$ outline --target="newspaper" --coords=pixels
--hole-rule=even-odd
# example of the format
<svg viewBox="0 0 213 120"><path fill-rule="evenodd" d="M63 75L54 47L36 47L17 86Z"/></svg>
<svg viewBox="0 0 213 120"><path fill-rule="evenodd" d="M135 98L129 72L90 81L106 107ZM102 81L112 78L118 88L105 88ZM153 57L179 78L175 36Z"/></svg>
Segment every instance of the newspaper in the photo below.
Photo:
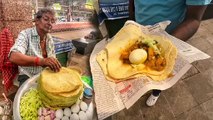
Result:
<svg viewBox="0 0 213 120"><path fill-rule="evenodd" d="M102 71L99 65L96 60L96 54L105 48L108 41L105 39L99 42L95 47L90 57L90 64L94 87L95 93L95 99L97 111L98 119L104 119L120 111L125 108L129 108L142 96L148 91L153 89L157 89L164 90L169 88L173 86L190 68L193 61L210 58L210 56L206 54L194 47L168 34L164 30L166 25L170 24L167 20L166 22L157 24L153 26L141 26L141 29L148 34L157 34L165 37L169 37L178 50L178 57L177 57L173 72L174 76L167 79L163 81L157 82L152 80L148 77L145 76L131 80L115 83L106 80ZM125 24L136 24L138 23L128 22Z"/></svg>
<svg viewBox="0 0 213 120"><path fill-rule="evenodd" d="M116 84L108 82L105 78L105 77L99 65L96 61L96 54L101 50L102 50L107 43L107 41L105 40L103 40L96 44L95 48L92 53L90 57L90 64L93 80L94 89L95 93L95 99L96 107L97 111L98 119L103 119L108 117L116 113L125 108L125 107L121 99L120 98L118 91L116 89Z"/></svg>

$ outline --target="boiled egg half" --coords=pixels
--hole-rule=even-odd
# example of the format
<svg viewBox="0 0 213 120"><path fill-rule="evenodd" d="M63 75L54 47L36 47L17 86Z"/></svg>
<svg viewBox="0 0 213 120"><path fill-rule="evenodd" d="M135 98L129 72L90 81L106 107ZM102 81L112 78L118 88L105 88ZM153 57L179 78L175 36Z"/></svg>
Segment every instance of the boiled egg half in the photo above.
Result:
<svg viewBox="0 0 213 120"><path fill-rule="evenodd" d="M147 52L143 49L136 49L132 51L129 56L129 61L133 64L140 64L145 62L147 58Z"/></svg>

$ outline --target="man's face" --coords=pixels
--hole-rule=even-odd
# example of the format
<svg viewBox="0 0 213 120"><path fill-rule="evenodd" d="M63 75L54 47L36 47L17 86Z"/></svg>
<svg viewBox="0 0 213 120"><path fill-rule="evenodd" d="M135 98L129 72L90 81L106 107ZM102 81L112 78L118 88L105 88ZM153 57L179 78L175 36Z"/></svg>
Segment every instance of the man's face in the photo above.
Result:
<svg viewBox="0 0 213 120"><path fill-rule="evenodd" d="M55 25L55 19L54 15L53 15L49 13L45 13L45 15L44 13L40 19L36 21L36 25L38 28L39 29L44 32L47 33L51 32L53 25L54 23Z"/></svg>

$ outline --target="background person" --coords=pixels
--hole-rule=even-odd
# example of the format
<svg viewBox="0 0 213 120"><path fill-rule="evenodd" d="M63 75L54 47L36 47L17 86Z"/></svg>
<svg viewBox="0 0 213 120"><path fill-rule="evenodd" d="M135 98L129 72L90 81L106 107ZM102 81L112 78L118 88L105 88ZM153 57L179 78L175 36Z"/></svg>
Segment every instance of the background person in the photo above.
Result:
<svg viewBox="0 0 213 120"><path fill-rule="evenodd" d="M195 34L198 29L204 13L208 4L212 1L210 0L168 0L164 1L160 0L130 0L129 8L130 12L130 18L135 19L136 22L143 25L152 25L159 22L169 20L171 21L171 23L166 29L167 32L172 35L184 41L188 40L190 38ZM161 91L159 90L153 90L153 91L149 98L147 99L146 104L149 106L153 106L156 102L160 95Z"/></svg>

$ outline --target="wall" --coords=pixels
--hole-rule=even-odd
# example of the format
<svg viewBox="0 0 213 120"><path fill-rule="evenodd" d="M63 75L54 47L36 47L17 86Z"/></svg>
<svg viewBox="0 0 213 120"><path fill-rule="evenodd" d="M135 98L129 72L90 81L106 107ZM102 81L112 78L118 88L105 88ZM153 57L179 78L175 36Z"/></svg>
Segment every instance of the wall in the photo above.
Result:
<svg viewBox="0 0 213 120"><path fill-rule="evenodd" d="M10 32L11 31L14 38L15 39L16 39L20 31L25 29L29 27L32 27L33 24L32 19L32 5L31 0L0 0L0 29L4 28L5 27L9 28Z"/></svg>

